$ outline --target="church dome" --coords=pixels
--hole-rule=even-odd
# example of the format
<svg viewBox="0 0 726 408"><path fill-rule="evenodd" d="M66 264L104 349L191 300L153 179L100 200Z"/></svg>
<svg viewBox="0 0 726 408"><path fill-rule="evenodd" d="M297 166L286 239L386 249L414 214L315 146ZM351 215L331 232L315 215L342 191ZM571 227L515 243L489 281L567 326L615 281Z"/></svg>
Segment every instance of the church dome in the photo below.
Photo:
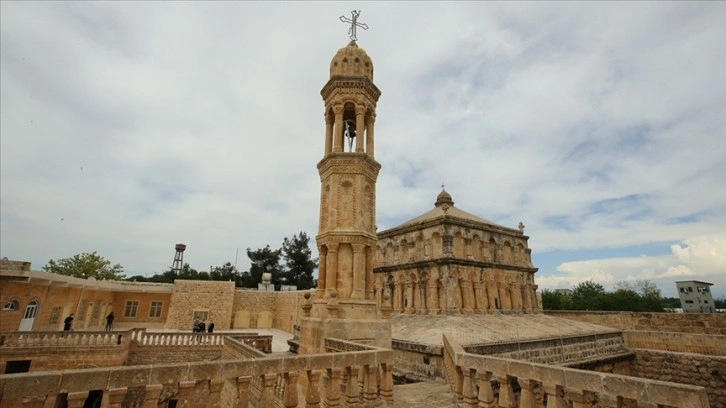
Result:
<svg viewBox="0 0 726 408"><path fill-rule="evenodd" d="M357 77L364 77L373 82L373 66L372 61L365 51L357 45L355 41L351 41L346 47L340 49L333 58L330 65L330 77L338 76Z"/></svg>
<svg viewBox="0 0 726 408"><path fill-rule="evenodd" d="M439 207L445 204L446 204L453 207L454 203L450 194L444 190L442 190L442 191L437 197L435 204L436 207Z"/></svg>

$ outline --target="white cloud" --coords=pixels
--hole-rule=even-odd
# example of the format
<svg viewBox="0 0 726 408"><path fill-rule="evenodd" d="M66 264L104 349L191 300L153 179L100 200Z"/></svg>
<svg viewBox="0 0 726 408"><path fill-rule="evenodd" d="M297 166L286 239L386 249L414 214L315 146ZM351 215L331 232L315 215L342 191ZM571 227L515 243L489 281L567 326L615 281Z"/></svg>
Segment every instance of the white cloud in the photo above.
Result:
<svg viewBox="0 0 726 408"><path fill-rule="evenodd" d="M232 260L237 248L278 246L284 237L305 229L311 236L317 232L319 181L316 166L323 149L324 126L319 91L327 80L330 58L348 41L337 17L352 8L350 4L249 2L193 3L69 3L0 2L0 135L0 251L3 256L31 261L39 269L47 260L94 250L126 267L128 274L157 272L172 263L174 243L187 243L186 261L200 269ZM378 104L376 158L383 165L377 189L378 226L386 229L429 210L443 181L460 208L511 227L524 220L533 252L640 245L655 242L680 242L689 237L721 233L726 223L726 189L721 188L726 167L726 84L719 80L726 71L726 3L562 3L558 4L390 2L367 4L361 17L372 29L359 33L359 42L375 61L375 83L384 92ZM601 204L630 195L639 198L613 209ZM593 266L590 273L607 280L609 275ZM667 271L658 264L639 269ZM240 269L247 269L246 256L240 256Z"/></svg>
<svg viewBox="0 0 726 408"><path fill-rule="evenodd" d="M691 238L671 246L671 254L659 256L647 256L595 259L562 263L557 268L557 274L538 277L537 282L541 288L569 288L589 279L602 284L610 291L615 283L624 280L646 279L656 283L664 295L675 296L675 280L699 280L714 283L714 293L719 294L726 293L726 235L718 234Z"/></svg>

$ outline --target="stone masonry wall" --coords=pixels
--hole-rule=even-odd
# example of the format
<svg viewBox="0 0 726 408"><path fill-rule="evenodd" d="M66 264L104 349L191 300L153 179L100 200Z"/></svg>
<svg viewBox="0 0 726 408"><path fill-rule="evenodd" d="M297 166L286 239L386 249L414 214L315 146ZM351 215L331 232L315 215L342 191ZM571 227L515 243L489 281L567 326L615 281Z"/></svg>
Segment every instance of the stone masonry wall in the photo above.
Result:
<svg viewBox="0 0 726 408"><path fill-rule="evenodd" d="M720 313L691 313L687 314L681 313L646 313L624 312L562 311L546 311L547 315L558 317L626 330L673 332L726 335L726 314Z"/></svg>
<svg viewBox="0 0 726 408"><path fill-rule="evenodd" d="M707 356L696 354L637 349L635 358L631 364L632 375L638 377L701 386L705 387L708 395L711 407L726 407L726 356Z"/></svg>
<svg viewBox="0 0 726 408"><path fill-rule="evenodd" d="M127 365L137 365L160 364L205 361L217 360L221 358L222 354L222 345L213 347L207 346L194 347L186 346L182 348L170 347L132 347L129 353Z"/></svg>
<svg viewBox="0 0 726 408"><path fill-rule="evenodd" d="M306 291L262 292L247 290L236 290L234 294L233 315L233 321L236 313L247 313L249 319L248 328L259 328L258 320L261 312L268 312L272 313L272 327L291 333L294 325L299 323L299 320L302 313L300 307L304 300L303 296Z"/></svg>
<svg viewBox="0 0 726 408"><path fill-rule="evenodd" d="M216 330L225 330L231 328L233 304L235 297L235 287L233 282L188 280L175 281L165 328L170 329L191 330L194 317L193 312L199 310L208 311L208 319L214 320Z"/></svg>
<svg viewBox="0 0 726 408"><path fill-rule="evenodd" d="M4 372L8 361L31 360L30 372L73 369L121 366L125 364L128 354L128 348L122 344L121 346L94 346L90 347L76 346L71 348L45 347L41 349L34 347L20 347L4 348L0 354L0 372Z"/></svg>
<svg viewBox="0 0 726 408"><path fill-rule="evenodd" d="M726 356L726 336L720 335L712 335L681 333L662 332L624 331L623 334L627 347L634 349L647 349L688 353L695 353L707 355L722 356Z"/></svg>

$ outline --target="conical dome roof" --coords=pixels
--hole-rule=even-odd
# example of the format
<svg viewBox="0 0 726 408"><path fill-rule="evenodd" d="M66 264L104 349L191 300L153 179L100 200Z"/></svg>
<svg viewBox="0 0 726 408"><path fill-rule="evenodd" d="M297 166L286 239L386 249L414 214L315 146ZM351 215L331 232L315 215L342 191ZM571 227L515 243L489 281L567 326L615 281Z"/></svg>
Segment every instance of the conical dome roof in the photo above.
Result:
<svg viewBox="0 0 726 408"><path fill-rule="evenodd" d="M366 51L359 47L355 41L351 41L346 47L340 49L333 58L330 65L330 77L338 76L357 77L364 77L373 82L373 66L371 58L367 55Z"/></svg>

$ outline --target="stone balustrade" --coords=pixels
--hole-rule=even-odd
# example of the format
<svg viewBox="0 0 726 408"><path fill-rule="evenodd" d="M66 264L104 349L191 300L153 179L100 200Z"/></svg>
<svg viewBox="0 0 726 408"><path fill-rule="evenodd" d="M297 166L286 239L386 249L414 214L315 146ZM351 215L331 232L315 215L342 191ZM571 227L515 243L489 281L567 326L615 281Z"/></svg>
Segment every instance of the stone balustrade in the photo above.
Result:
<svg viewBox="0 0 726 408"><path fill-rule="evenodd" d="M187 333L146 333L144 328L135 332L140 334L134 337L137 347L158 347L181 346L203 346L216 347L224 345L225 334L217 333L197 333L193 334Z"/></svg>
<svg viewBox="0 0 726 408"><path fill-rule="evenodd" d="M101 398L101 405L113 408L124 406L155 407L166 400L176 400L179 407L199 408L204 407L261 407L282 406L286 408L305 407L315 408L328 407L391 404L393 400L392 368L394 356L392 350L368 348L360 351L262 358L245 360L221 360L205 362L129 366L97 369L88 369L0 375L0 404L3 408L56 406L81 407L91 398Z"/></svg>
<svg viewBox="0 0 726 408"><path fill-rule="evenodd" d="M12 332L0 334L0 347L67 347L90 346L119 346L126 345L134 336L134 331L85 331L81 332L67 331L39 331L37 332Z"/></svg>
<svg viewBox="0 0 726 408"><path fill-rule="evenodd" d="M597 406L606 407L709 408L709 402L705 389L701 387L567 368L502 358L471 354L464 351L463 347L444 335L444 362L446 378L455 394L460 407L481 407L532 408L545 406L551 408ZM497 393L492 382L498 383Z"/></svg>

